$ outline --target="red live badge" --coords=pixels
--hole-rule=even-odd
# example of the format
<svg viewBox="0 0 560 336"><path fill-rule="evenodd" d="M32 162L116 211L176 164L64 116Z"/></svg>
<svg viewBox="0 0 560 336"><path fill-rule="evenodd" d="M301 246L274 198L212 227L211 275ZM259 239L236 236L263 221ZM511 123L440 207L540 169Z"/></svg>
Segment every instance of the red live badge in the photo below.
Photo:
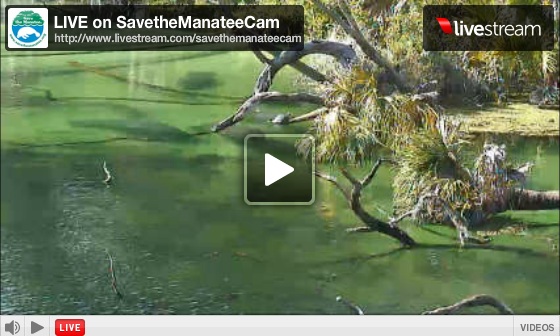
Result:
<svg viewBox="0 0 560 336"><path fill-rule="evenodd" d="M55 336L85 336L85 320L81 319L57 319L55 322Z"/></svg>

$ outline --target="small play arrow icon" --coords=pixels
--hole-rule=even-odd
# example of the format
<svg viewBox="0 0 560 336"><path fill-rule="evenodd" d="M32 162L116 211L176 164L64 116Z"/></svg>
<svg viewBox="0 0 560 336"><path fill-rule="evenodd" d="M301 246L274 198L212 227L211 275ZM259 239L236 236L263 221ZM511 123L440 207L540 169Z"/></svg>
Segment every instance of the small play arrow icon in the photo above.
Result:
<svg viewBox="0 0 560 336"><path fill-rule="evenodd" d="M293 172L295 169L282 161L267 153L265 155L265 186L269 186L279 180Z"/></svg>
<svg viewBox="0 0 560 336"><path fill-rule="evenodd" d="M31 334L34 334L43 329L44 329L44 327L35 322L31 321Z"/></svg>

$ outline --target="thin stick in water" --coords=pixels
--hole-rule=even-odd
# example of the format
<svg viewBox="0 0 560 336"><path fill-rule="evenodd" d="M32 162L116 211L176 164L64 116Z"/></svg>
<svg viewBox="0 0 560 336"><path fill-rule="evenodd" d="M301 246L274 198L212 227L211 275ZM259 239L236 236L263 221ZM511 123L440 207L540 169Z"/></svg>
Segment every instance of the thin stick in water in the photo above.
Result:
<svg viewBox="0 0 560 336"><path fill-rule="evenodd" d="M110 184L111 183L113 178L110 172L107 167L106 161L104 161L103 166L103 170L106 176L106 178L102 181L106 184Z"/></svg>
<svg viewBox="0 0 560 336"><path fill-rule="evenodd" d="M116 274L114 268L114 261L111 255L107 250L106 253L108 257L109 262L109 266L108 270L111 281L111 286L113 291L117 296L119 299L123 299L124 297L123 295L118 288L118 286Z"/></svg>

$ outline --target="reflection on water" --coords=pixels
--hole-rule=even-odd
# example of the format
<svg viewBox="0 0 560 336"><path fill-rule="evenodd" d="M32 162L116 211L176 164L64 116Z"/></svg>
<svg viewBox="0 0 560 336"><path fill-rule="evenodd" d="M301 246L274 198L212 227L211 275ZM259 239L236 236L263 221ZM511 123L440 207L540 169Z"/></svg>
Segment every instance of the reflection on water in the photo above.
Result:
<svg viewBox="0 0 560 336"><path fill-rule="evenodd" d="M319 182L317 203L310 207L249 207L242 201L242 134L279 129L247 121L222 135L194 135L232 112L236 103L219 97L241 97L250 92L259 69L251 54L159 53L148 52L26 57L24 63L16 57L2 63L2 90L19 96L19 105L2 95L1 208L1 310L2 314L348 314L347 308L334 300L338 294L359 304L368 314L413 314L475 294L487 293L501 298L517 312L558 314L558 254L551 249L551 240L558 243L558 211L503 214L501 221L523 226L522 234L496 237L490 249L458 249L453 231L443 227L409 228L412 235L425 245L416 250L398 250L398 244L380 235L347 235L344 229L358 224L337 191ZM503 138L516 160L537 162L529 187L539 189L558 189L558 141ZM383 218L391 210L390 171L383 170L364 196L372 212ZM111 286L108 254L113 258L118 287L125 297L118 299ZM3 85L12 72L19 74L22 84L21 91ZM109 188L103 182L102 161L106 161L115 179ZM72 100L67 97L104 97L123 100ZM76 61L104 72L90 71L70 65ZM49 101L39 89L50 89L57 101ZM262 113L278 113L282 108L265 106ZM183 101L192 105L156 103L162 100ZM291 82L288 77L280 79L279 87L288 88Z"/></svg>

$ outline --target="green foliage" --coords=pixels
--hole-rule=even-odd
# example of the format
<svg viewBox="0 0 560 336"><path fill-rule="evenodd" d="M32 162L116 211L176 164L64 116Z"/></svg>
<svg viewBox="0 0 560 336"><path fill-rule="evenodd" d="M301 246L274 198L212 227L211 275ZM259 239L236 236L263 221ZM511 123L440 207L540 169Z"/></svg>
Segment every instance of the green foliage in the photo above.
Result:
<svg viewBox="0 0 560 336"><path fill-rule="evenodd" d="M438 195L440 202L426 202L426 218L438 220L443 220L442 216L441 201L445 202L450 208L459 212L464 215L478 204L481 196L478 191L472 184L472 179L470 173L464 166L467 157L463 155L464 148L468 143L462 139L458 125L455 125L444 119L438 119L438 127L425 130L412 135L409 141L395 149L398 160L398 169L393 183L394 191L394 202L395 210L400 213L414 208L422 194L432 193Z"/></svg>
<svg viewBox="0 0 560 336"><path fill-rule="evenodd" d="M351 69L338 72L333 83L320 88L326 92L328 111L315 120L310 132L316 138L317 152L316 157L319 162L338 163L348 162L360 164L377 156L376 150L382 148L391 150L403 143L408 141L408 137L419 129L434 128L438 119L437 112L428 104L419 100L415 100L409 95L378 96L375 72L366 71L367 66L363 64L357 64ZM306 148L307 144L302 144L302 148Z"/></svg>
<svg viewBox="0 0 560 336"><path fill-rule="evenodd" d="M328 110L315 120L309 131L315 137L317 162L343 165L367 163L379 156L381 151L390 152L397 163L394 181L394 207L398 214L415 208L423 195L432 194L437 196L424 204L421 217L425 220L446 222L447 208L468 221L490 215L503 208L513 183L508 180L506 172L511 164L504 158L494 162L485 149L475 162L465 152L466 142L459 126L443 118L433 106L411 94L379 95L377 80L380 70L366 62L358 62L350 69L334 69L332 83L319 86L318 91L326 93ZM422 13L423 1L413 0L406 3L407 8L396 13L385 3L349 1L352 12L361 27L365 28L364 33L389 61L407 75L407 79L413 86L436 79L443 86L451 69L476 83L483 84L494 90L508 89L524 79L524 85L540 83L558 72L557 51L547 52L424 52L422 48ZM319 20L314 28L324 33L325 21ZM304 152L309 149L309 143L302 142L299 149ZM495 4L487 0L477 0L477 4ZM430 4L444 4L447 2L435 0ZM458 4L475 4L470 0Z"/></svg>

